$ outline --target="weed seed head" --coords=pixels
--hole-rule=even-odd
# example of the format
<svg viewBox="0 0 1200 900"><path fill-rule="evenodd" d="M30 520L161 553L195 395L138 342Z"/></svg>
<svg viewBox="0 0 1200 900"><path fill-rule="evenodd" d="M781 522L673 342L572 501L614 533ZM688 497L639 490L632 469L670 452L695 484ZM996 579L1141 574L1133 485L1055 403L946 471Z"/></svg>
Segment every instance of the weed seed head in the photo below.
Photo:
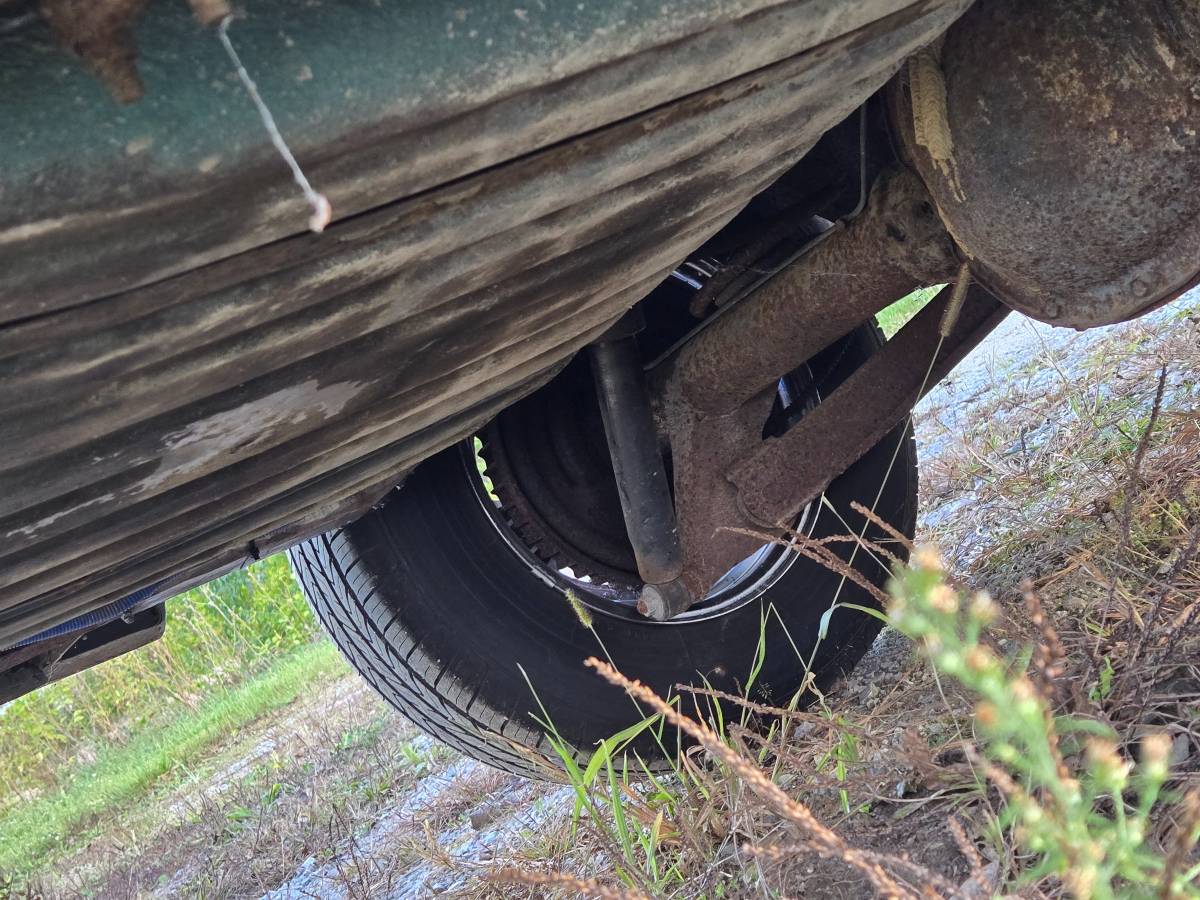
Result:
<svg viewBox="0 0 1200 900"><path fill-rule="evenodd" d="M1017 750L1011 743L1005 742L997 744L994 749L994 754L996 758L1005 763L1011 763L1020 756Z"/></svg>
<svg viewBox="0 0 1200 900"><path fill-rule="evenodd" d="M566 592L566 598L578 620L585 628L590 630L593 626L594 622L591 612L580 600L573 590L568 589Z"/></svg>
<svg viewBox="0 0 1200 900"><path fill-rule="evenodd" d="M944 584L938 584L929 591L929 603L936 611L949 615L957 614L959 608L958 595L952 588Z"/></svg>
<svg viewBox="0 0 1200 900"><path fill-rule="evenodd" d="M1086 748L1086 755L1097 782L1103 788L1110 791L1118 791L1124 786L1129 767L1119 754L1113 742L1099 738L1094 738L1088 741Z"/></svg>
<svg viewBox="0 0 1200 900"><path fill-rule="evenodd" d="M1022 703L1036 699L1036 692L1032 684L1028 679L1022 677L1013 680L1010 686L1010 690L1013 698Z"/></svg>
<svg viewBox="0 0 1200 900"><path fill-rule="evenodd" d="M970 607L970 613L973 619L983 625L991 624L995 620L997 613L996 606L987 592L981 591L973 595Z"/></svg>
<svg viewBox="0 0 1200 900"><path fill-rule="evenodd" d="M981 674L990 670L994 664L995 660L994 656L987 648L977 645L970 647L966 652L966 664L968 669L975 674Z"/></svg>
<svg viewBox="0 0 1200 900"><path fill-rule="evenodd" d="M1072 869L1064 873L1064 880L1075 897L1093 897L1093 889L1095 882L1095 871L1089 867Z"/></svg>
<svg viewBox="0 0 1200 900"><path fill-rule="evenodd" d="M975 715L976 719L983 728L989 730L995 727L999 721L999 715L995 705L987 701L982 701L976 706Z"/></svg>
<svg viewBox="0 0 1200 900"><path fill-rule="evenodd" d="M1157 781L1164 780L1167 774L1168 763L1172 742L1171 737L1162 731L1143 737L1141 752L1142 762L1147 776Z"/></svg>
<svg viewBox="0 0 1200 900"><path fill-rule="evenodd" d="M910 561L913 568L933 572L943 572L944 568L939 553L935 548L928 546L923 546L916 549L913 553Z"/></svg>

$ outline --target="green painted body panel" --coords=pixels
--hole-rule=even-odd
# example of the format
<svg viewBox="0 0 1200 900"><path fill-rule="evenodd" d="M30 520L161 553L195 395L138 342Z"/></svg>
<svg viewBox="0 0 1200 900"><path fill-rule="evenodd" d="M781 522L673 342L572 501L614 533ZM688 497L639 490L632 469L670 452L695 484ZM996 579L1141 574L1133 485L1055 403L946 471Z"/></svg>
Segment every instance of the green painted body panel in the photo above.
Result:
<svg viewBox="0 0 1200 900"><path fill-rule="evenodd" d="M308 210L212 33L191 20L185 4L157 0L136 27L145 97L123 108L37 26L0 36L0 447L0 646L153 584L165 594L354 518L423 459L476 430L501 408L534 389L638 300L886 81L907 55L947 28L969 0L655 0L445 4L254 1L229 32L312 183L331 199L335 218L323 235L307 233Z"/></svg>

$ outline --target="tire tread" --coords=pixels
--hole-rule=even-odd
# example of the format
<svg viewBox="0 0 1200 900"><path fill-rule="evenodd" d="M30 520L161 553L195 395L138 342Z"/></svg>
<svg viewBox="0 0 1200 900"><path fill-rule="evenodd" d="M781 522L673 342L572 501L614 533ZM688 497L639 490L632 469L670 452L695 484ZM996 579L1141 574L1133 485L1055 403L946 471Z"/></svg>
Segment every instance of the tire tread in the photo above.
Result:
<svg viewBox="0 0 1200 900"><path fill-rule="evenodd" d="M399 615L389 610L382 623L370 611L370 602L379 587L342 530L314 538L289 550L291 565L320 622L354 669L401 714L454 749L512 773L543 780L554 772L553 764L539 765L513 750L510 741L517 740L541 748L543 734L506 735L505 730L513 725L508 716L478 701L478 686L460 685L451 672L452 664L439 662L421 652L420 643L399 626ZM365 584L355 585L348 573L355 571ZM399 646L392 635L404 635Z"/></svg>

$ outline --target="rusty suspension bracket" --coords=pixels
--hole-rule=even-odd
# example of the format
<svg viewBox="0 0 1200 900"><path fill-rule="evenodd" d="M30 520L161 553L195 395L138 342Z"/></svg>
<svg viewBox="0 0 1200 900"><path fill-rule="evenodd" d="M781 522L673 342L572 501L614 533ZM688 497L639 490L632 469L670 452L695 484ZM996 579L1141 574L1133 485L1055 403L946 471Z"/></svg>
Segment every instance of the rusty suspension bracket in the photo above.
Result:
<svg viewBox="0 0 1200 900"><path fill-rule="evenodd" d="M940 380L1003 319L1009 310L979 287L970 287L953 329L944 339L938 330L953 288L948 286L898 334L781 437L752 441L752 434L743 428L740 442L727 441L723 460L730 460L714 478L708 502L713 513L704 519L693 503L680 503L680 524L684 553L683 583L693 586L710 584L773 536L784 537L803 508L909 415L914 403ZM727 417L695 421L685 432L691 440L715 440ZM699 522L711 529L708 541L690 541ZM687 484L700 479L695 471L683 475Z"/></svg>
<svg viewBox="0 0 1200 900"><path fill-rule="evenodd" d="M674 468L676 509L683 560L680 580L692 598L702 597L722 575L771 537L782 534L809 500L856 459L909 412L917 387L897 389L926 374L933 349L926 351L923 324L906 336L881 364L870 367L869 378L895 383L884 401L872 405L870 419L824 414L822 430L804 429L805 443L789 436L763 441L763 428L774 403L779 378L843 338L889 304L920 286L952 280L961 262L921 181L908 169L893 168L882 173L873 186L865 211L846 229L832 234L805 256L764 283L754 294L681 348L656 385L662 421L670 438ZM748 515L739 485L729 477L736 472L748 484L767 492L780 488L786 496L777 509L755 496L754 509L770 508L771 516ZM783 453L763 453L784 440L789 452L814 458L814 465L802 475L810 481L802 484ZM832 448L830 453L817 453L817 444Z"/></svg>
<svg viewBox="0 0 1200 900"><path fill-rule="evenodd" d="M843 232L832 234L805 256L761 285L747 301L737 306L681 348L674 363L672 377L680 385L682 400L703 416L729 414L799 364L804 362L916 287L950 280L958 264L955 250L922 183L910 170L897 168L884 172L874 184L865 212Z"/></svg>
<svg viewBox="0 0 1200 900"><path fill-rule="evenodd" d="M977 286L969 288L951 332L943 339L939 328L953 289L949 285L908 324L823 401L781 437L765 440L754 454L733 466L725 475L738 489L739 508L750 521L784 528L804 505L819 495L837 475L865 455L867 451L905 419L914 404L991 332L1010 310Z"/></svg>

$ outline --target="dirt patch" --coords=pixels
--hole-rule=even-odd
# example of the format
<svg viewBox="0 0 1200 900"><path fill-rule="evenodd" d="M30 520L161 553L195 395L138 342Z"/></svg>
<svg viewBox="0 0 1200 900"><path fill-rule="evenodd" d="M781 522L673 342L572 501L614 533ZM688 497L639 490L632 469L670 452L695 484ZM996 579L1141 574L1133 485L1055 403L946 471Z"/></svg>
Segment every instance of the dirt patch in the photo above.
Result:
<svg viewBox="0 0 1200 900"><path fill-rule="evenodd" d="M418 732L397 716L356 676L346 675L260 723L213 758L187 762L194 772L171 791L160 792L106 824L102 837L59 861L38 887L47 896L102 896L184 895L255 896L284 879L313 849L327 846L329 830L359 814L368 817L410 785L425 770L447 754L412 746Z"/></svg>

